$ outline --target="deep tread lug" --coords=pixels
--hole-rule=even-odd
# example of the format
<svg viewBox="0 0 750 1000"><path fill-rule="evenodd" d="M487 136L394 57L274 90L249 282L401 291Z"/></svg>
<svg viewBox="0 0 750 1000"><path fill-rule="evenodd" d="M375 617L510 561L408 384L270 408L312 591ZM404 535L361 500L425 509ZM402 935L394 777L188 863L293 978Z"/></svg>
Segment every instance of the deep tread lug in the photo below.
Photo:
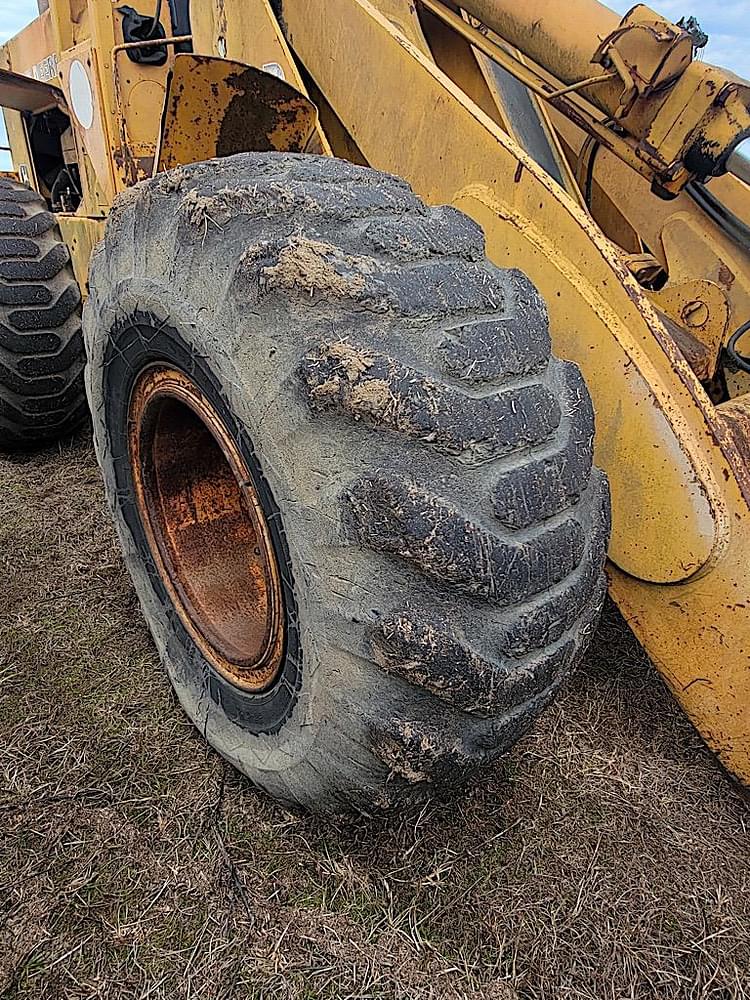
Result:
<svg viewBox="0 0 750 1000"><path fill-rule="evenodd" d="M476 399L438 382L383 355L343 342L325 344L303 361L302 372L312 408L319 412L340 411L355 420L363 420L373 426L388 428L438 451L459 456L466 463L480 464L525 447L533 446L548 439L560 421L560 408L547 387L536 385L509 389L501 393Z"/></svg>
<svg viewBox="0 0 750 1000"><path fill-rule="evenodd" d="M373 477L361 480L349 493L347 497L355 530L360 543L374 550L396 556L406 561L421 573L463 593L482 598L499 607L518 603L554 585L574 570L580 561L585 545L584 533L579 523L572 517L529 539L507 541L492 535L437 497L402 480Z"/></svg>
<svg viewBox="0 0 750 1000"><path fill-rule="evenodd" d="M9 282L14 281L49 281L62 271L70 259L69 253L65 244L59 243L51 248L41 260L31 260L0 258L0 277Z"/></svg>
<svg viewBox="0 0 750 1000"><path fill-rule="evenodd" d="M527 460L516 467L500 474L493 491L493 508L495 515L500 522L513 528L526 528L538 521L555 515L577 501L588 485L593 456L594 420L593 407L579 371L575 366L567 364L562 367L563 393L567 412L576 414L577 419L559 430L554 449L540 456L532 453Z"/></svg>

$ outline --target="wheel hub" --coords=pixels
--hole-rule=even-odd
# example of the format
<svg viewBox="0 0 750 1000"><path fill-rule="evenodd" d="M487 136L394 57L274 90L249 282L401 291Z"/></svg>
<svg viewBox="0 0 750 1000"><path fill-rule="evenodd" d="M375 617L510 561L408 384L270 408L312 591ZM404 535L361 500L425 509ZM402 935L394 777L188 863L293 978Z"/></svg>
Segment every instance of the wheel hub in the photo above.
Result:
<svg viewBox="0 0 750 1000"><path fill-rule="evenodd" d="M249 691L262 691L274 682L282 665L285 645L284 608L280 575L264 512L249 468L237 444L217 412L197 386L181 371L160 366L147 368L135 383L130 401L128 429L129 451L137 505L157 571L184 625L211 665L235 684Z"/></svg>

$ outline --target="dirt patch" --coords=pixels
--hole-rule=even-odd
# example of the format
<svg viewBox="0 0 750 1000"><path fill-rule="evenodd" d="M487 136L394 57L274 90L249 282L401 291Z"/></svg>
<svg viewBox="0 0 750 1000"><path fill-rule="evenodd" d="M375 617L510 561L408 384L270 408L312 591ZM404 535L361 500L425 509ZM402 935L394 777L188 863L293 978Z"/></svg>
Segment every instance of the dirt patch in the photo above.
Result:
<svg viewBox="0 0 750 1000"><path fill-rule="evenodd" d="M197 189L190 189L185 193L180 206L180 211L190 224L200 228L209 223L220 227L238 214L255 214L267 216L276 211L291 210L295 208L301 211L317 209L317 205L312 199L291 190L288 185L280 183L270 183L262 186L256 185L249 187L225 188L211 195L200 195Z"/></svg>
<svg viewBox="0 0 750 1000"><path fill-rule="evenodd" d="M277 263L263 269L263 285L269 289L299 289L309 293L320 292L327 298L358 298L365 288L365 280L360 272L365 259L348 256L334 246L299 235L290 237L287 244L280 249Z"/></svg>
<svg viewBox="0 0 750 1000"><path fill-rule="evenodd" d="M587 661L566 693L528 738L466 797L390 823L331 822L292 815L259 794L205 745L177 706L153 650L112 537L89 441L84 434L73 444L32 457L0 461L0 555L3 584L0 631L0 997L48 1000L64 998L369 998L617 1000L627 998L740 1000L750 994L750 850L748 812L683 718L614 611L609 609Z"/></svg>

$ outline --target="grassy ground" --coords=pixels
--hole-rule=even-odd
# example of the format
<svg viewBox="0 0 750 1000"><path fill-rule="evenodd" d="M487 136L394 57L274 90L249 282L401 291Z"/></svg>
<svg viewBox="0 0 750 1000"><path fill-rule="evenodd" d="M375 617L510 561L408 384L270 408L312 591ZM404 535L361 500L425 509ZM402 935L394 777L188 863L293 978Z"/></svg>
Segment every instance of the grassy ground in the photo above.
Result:
<svg viewBox="0 0 750 1000"><path fill-rule="evenodd" d="M750 815L682 717L613 610L609 609L588 659L561 701L522 745L461 802L433 806L396 824L335 823L292 815L258 794L208 749L181 713L163 676L113 542L87 435L61 450L0 463L0 997L211 998L514 998L750 998Z"/></svg>

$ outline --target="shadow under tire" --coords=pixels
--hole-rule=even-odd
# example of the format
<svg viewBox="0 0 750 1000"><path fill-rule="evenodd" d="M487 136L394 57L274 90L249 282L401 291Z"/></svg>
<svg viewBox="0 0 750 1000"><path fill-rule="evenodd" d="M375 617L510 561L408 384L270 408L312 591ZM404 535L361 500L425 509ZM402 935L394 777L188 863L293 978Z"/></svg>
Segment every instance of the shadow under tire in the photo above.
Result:
<svg viewBox="0 0 750 1000"><path fill-rule="evenodd" d="M87 412L83 375L85 360L81 328L81 295L71 267L68 249L62 240L53 215L42 198L29 187L13 180L0 178L0 450L11 451L34 447L69 434L85 421Z"/></svg>
<svg viewBox="0 0 750 1000"><path fill-rule="evenodd" d="M91 293L84 312L88 393L106 492L142 609L181 704L211 745L262 788L284 802L322 810L394 808L462 783L515 743L558 692L596 627L605 591L603 566L609 529L609 497L605 477L592 466L593 411L578 368L551 356L546 308L524 275L488 263L480 227L450 207L427 207L397 178L341 161L295 154L245 154L183 168L136 186L118 199L91 267ZM260 672L260 648L274 650L273 671ZM256 538L243 561L235 555L248 538ZM274 565L261 585L259 566ZM243 562L255 568L243 585Z"/></svg>

